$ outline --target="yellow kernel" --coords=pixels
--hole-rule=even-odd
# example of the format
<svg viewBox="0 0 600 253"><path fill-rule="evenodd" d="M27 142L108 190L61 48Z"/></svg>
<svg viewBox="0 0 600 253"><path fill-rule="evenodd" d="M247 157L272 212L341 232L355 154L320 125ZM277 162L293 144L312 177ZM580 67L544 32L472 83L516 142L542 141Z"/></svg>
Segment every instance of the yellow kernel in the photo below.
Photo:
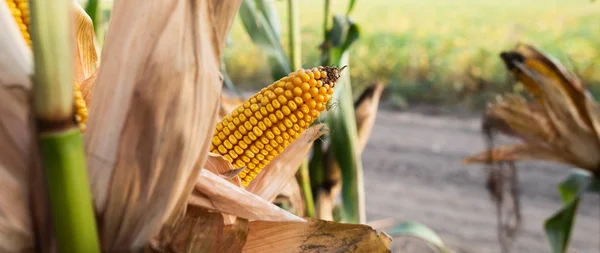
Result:
<svg viewBox="0 0 600 253"><path fill-rule="evenodd" d="M298 105L302 105L304 103L303 99L299 97L295 97L293 101Z"/></svg>
<svg viewBox="0 0 600 253"><path fill-rule="evenodd" d="M286 129L285 125L283 124L285 123L280 122L280 124L279 122L277 126L281 131L285 131Z"/></svg>
<svg viewBox="0 0 600 253"><path fill-rule="evenodd" d="M265 157L261 154L260 153L256 155L256 157L257 159L262 161L262 159L263 161Z"/></svg>
<svg viewBox="0 0 600 253"><path fill-rule="evenodd" d="M282 95L277 98L278 100L281 104L285 104L287 103L287 99Z"/></svg>
<svg viewBox="0 0 600 253"><path fill-rule="evenodd" d="M249 145L253 142L252 141L249 137L248 135L243 137L243 142L248 145ZM250 131L249 134L252 134Z"/></svg>
<svg viewBox="0 0 600 253"><path fill-rule="evenodd" d="M328 89L324 87L320 87L322 88L319 88L319 92L318 93L322 95L326 95L327 93L327 91Z"/></svg>
<svg viewBox="0 0 600 253"><path fill-rule="evenodd" d="M264 125L268 128L272 126L272 123L270 119L266 117L263 119L263 121Z"/></svg>
<svg viewBox="0 0 600 253"><path fill-rule="evenodd" d="M250 162L250 158L246 157L248 156L242 155L244 156L240 156L242 157L240 158L243 162L248 163Z"/></svg>
<svg viewBox="0 0 600 253"><path fill-rule="evenodd" d="M252 116L253 113L252 112L250 109L246 109L245 111L244 109L244 114L247 118L248 117Z"/></svg>
<svg viewBox="0 0 600 253"><path fill-rule="evenodd" d="M271 146L275 147L275 148L279 146L279 142L278 144L276 140L271 140L270 143Z"/></svg>
<svg viewBox="0 0 600 253"><path fill-rule="evenodd" d="M287 82L285 85L285 89L287 90L291 90L294 89L295 86L290 82Z"/></svg>
<svg viewBox="0 0 600 253"><path fill-rule="evenodd" d="M270 160L272 160L276 157L272 155L271 155L267 155L266 158Z"/></svg>
<svg viewBox="0 0 600 253"><path fill-rule="evenodd" d="M279 153L280 153L284 151L284 147L280 146L279 146L276 148Z"/></svg>
<svg viewBox="0 0 600 253"><path fill-rule="evenodd" d="M306 92L310 90L311 86L310 87L309 83L305 82L301 84L300 87L302 91Z"/></svg>
<svg viewBox="0 0 600 253"><path fill-rule="evenodd" d="M292 127L293 130L297 132L300 132L301 129L300 128L297 124L294 124Z"/></svg>
<svg viewBox="0 0 600 253"><path fill-rule="evenodd" d="M222 131L223 129L223 127L222 123L219 122L216 126L216 130L218 131Z"/></svg>
<svg viewBox="0 0 600 253"><path fill-rule="evenodd" d="M320 104L321 103L325 100L325 97L321 94L319 94L315 96L315 101Z"/></svg>
<svg viewBox="0 0 600 253"><path fill-rule="evenodd" d="M245 166L245 163L241 160L236 160L235 165L236 163L237 168L240 168Z"/></svg>
<svg viewBox="0 0 600 253"><path fill-rule="evenodd" d="M331 101L330 100L332 97L332 95L328 94L326 94L325 97L325 102Z"/></svg>
<svg viewBox="0 0 600 253"><path fill-rule="evenodd" d="M268 113L267 109L265 107L261 107L260 109L260 113L264 116L266 116Z"/></svg>
<svg viewBox="0 0 600 253"><path fill-rule="evenodd" d="M300 111L296 111L296 116L301 119L304 118L304 113L303 113Z"/></svg>
<svg viewBox="0 0 600 253"><path fill-rule="evenodd" d="M251 159L253 164L258 165L260 164L260 161L257 159L255 158L253 158Z"/></svg>
<svg viewBox="0 0 600 253"><path fill-rule="evenodd" d="M248 108L252 105L251 104L249 101L247 101L243 103L243 107L247 109Z"/></svg>
<svg viewBox="0 0 600 253"><path fill-rule="evenodd" d="M318 89L315 87L311 88L309 91L310 95L314 96L313 97L319 94L319 89Z"/></svg>
<svg viewBox="0 0 600 253"><path fill-rule="evenodd" d="M318 88L322 87L323 83L321 80L318 80L315 87Z"/></svg>
<svg viewBox="0 0 600 253"><path fill-rule="evenodd" d="M280 101L274 100L272 102L273 107L277 109L279 109L281 105L279 102Z"/></svg>
<svg viewBox="0 0 600 253"><path fill-rule="evenodd" d="M290 135L288 133L284 132L280 135L282 136L284 140L286 140L290 138Z"/></svg>
<svg viewBox="0 0 600 253"><path fill-rule="evenodd" d="M282 144L284 146L282 147L287 147L290 143L288 140L284 140Z"/></svg>
<svg viewBox="0 0 600 253"><path fill-rule="evenodd" d="M232 148L233 146L229 140L225 140L223 143L223 144L228 150Z"/></svg>
<svg viewBox="0 0 600 253"><path fill-rule="evenodd" d="M275 138L274 137L274 135L270 130L265 133L266 138L271 139Z"/></svg>
<svg viewBox="0 0 600 253"><path fill-rule="evenodd" d="M234 118L233 121L234 126L235 125L239 125L240 123L240 119L238 118Z"/></svg>
<svg viewBox="0 0 600 253"><path fill-rule="evenodd" d="M305 121L309 124L312 122L313 118L309 115L305 115L304 120Z"/></svg>
<svg viewBox="0 0 600 253"><path fill-rule="evenodd" d="M327 72L323 71L322 70L320 74L321 78L326 78L327 76Z"/></svg>
<svg viewBox="0 0 600 253"><path fill-rule="evenodd" d="M237 142L237 140L234 135L230 135L228 138L229 142L233 144L234 146Z"/></svg>
<svg viewBox="0 0 600 253"><path fill-rule="evenodd" d="M283 106L281 109L281 112L285 115L287 116L288 115L292 112L290 110L287 106Z"/></svg>
<svg viewBox="0 0 600 253"><path fill-rule="evenodd" d="M231 113L232 116L234 117L238 117L239 113L237 110L233 110Z"/></svg>
<svg viewBox="0 0 600 253"><path fill-rule="evenodd" d="M306 104L307 105L309 109L313 109L315 108L317 104L315 100L309 100L311 101L307 101Z"/></svg>
<svg viewBox="0 0 600 253"><path fill-rule="evenodd" d="M221 154L225 154L227 153L227 149L222 145L219 145L217 149L220 153Z"/></svg>
<svg viewBox="0 0 600 253"><path fill-rule="evenodd" d="M292 120L286 119L283 121L283 125L284 124L286 128L291 128L293 125L294 124L290 121Z"/></svg>
<svg viewBox="0 0 600 253"><path fill-rule="evenodd" d="M263 116L259 111L256 111L254 115L254 116L256 119L260 120L264 117Z"/></svg>
<svg viewBox="0 0 600 253"><path fill-rule="evenodd" d="M265 145L265 151L269 152L269 151L273 150L273 147L270 145ZM261 152L262 154L262 151Z"/></svg>
<svg viewBox="0 0 600 253"><path fill-rule="evenodd" d="M299 77L295 77L293 80L293 82L294 86L298 86L301 85L302 81L303 80Z"/></svg>
<svg viewBox="0 0 600 253"><path fill-rule="evenodd" d="M253 96L250 100L251 105L252 104L256 104L258 102L256 98L254 97Z"/></svg>
<svg viewBox="0 0 600 253"><path fill-rule="evenodd" d="M311 111L310 110L307 105L304 105L300 107L300 111L305 114L307 114Z"/></svg>
<svg viewBox="0 0 600 253"><path fill-rule="evenodd" d="M274 92L270 91L267 92L267 98L268 96L269 100L273 100L277 98L277 96Z"/></svg>
<svg viewBox="0 0 600 253"><path fill-rule="evenodd" d="M244 122L244 125L245 129L249 130L252 129L253 125L248 121Z"/></svg>
<svg viewBox="0 0 600 253"><path fill-rule="evenodd" d="M325 109L325 105L324 107L323 103L317 103L316 108L314 108L318 111L323 111Z"/></svg>
<svg viewBox="0 0 600 253"><path fill-rule="evenodd" d="M310 79L313 80L314 80L314 73L311 71L310 71L307 73Z"/></svg>
<svg viewBox="0 0 600 253"><path fill-rule="evenodd" d="M297 106L295 102L290 100L287 104L288 108L290 108L291 111L292 109L292 111L297 109Z"/></svg>
<svg viewBox="0 0 600 253"><path fill-rule="evenodd" d="M280 135L281 133L280 129L276 127L272 129L273 133L276 135Z"/></svg>
<svg viewBox="0 0 600 253"><path fill-rule="evenodd" d="M238 129L239 132L243 135L245 135L247 132L247 128L246 130L245 126L240 126Z"/></svg>
<svg viewBox="0 0 600 253"><path fill-rule="evenodd" d="M290 116L289 114L289 119L294 123L298 122L297 121L297 117L293 114L291 114Z"/></svg>
<svg viewBox="0 0 600 253"><path fill-rule="evenodd" d="M250 158L254 158L254 152L253 154L250 150L246 150L245 155L249 157Z"/></svg>
<svg viewBox="0 0 600 253"><path fill-rule="evenodd" d="M225 134L222 132L221 132L216 136L218 136L220 140L225 140L226 138Z"/></svg>
<svg viewBox="0 0 600 253"><path fill-rule="evenodd" d="M263 149L259 152L264 155L265 155L265 156L269 154L269 151L266 150L267 145L265 145L265 149Z"/></svg>
<svg viewBox="0 0 600 253"><path fill-rule="evenodd" d="M235 110L240 114L242 114L244 112L245 108L242 106L239 107Z"/></svg>
<svg viewBox="0 0 600 253"><path fill-rule="evenodd" d="M279 136L275 136L275 141L280 144L283 143L283 137Z"/></svg>
<svg viewBox="0 0 600 253"><path fill-rule="evenodd" d="M311 110L309 114L311 117L316 118L318 117L320 113L319 112L315 110Z"/></svg>
<svg viewBox="0 0 600 253"><path fill-rule="evenodd" d="M257 139L256 135L252 132L250 132L249 131L248 136L250 139L251 140L253 141Z"/></svg>
<svg viewBox="0 0 600 253"><path fill-rule="evenodd" d="M256 112L259 108L260 107L256 104L252 104L250 108L252 112Z"/></svg>
<svg viewBox="0 0 600 253"><path fill-rule="evenodd" d="M287 129L287 133L291 136L294 137L296 135L296 131L290 128L291 129Z"/></svg>
<svg viewBox="0 0 600 253"><path fill-rule="evenodd" d="M234 149L235 152L240 155L243 153L243 149L241 147L237 146L235 146Z"/></svg>
<svg viewBox="0 0 600 253"><path fill-rule="evenodd" d="M294 96L291 90L287 90L284 92L284 96L288 99L293 99L294 97Z"/></svg>
<svg viewBox="0 0 600 253"><path fill-rule="evenodd" d="M277 121L278 123L278 119L274 114L270 114L269 117L269 119L274 125Z"/></svg>
<svg viewBox="0 0 600 253"><path fill-rule="evenodd" d="M306 126L306 122L302 119L301 118L298 122L298 125L303 128Z"/></svg>
<svg viewBox="0 0 600 253"><path fill-rule="evenodd" d="M279 87L274 90L274 91L276 95L283 95L285 90L283 88ZM285 86L285 83L284 84Z"/></svg>
<svg viewBox="0 0 600 253"><path fill-rule="evenodd" d="M232 159L236 159L238 156L238 155L234 150L230 150L228 153Z"/></svg>
<svg viewBox="0 0 600 253"><path fill-rule="evenodd" d="M310 93L304 93L302 96L302 97L304 101L304 102L308 101L312 99L312 97Z"/></svg>
<svg viewBox="0 0 600 253"><path fill-rule="evenodd" d="M320 79L321 77L321 75L320 70L319 72L316 68L312 70L313 74L314 74L314 78L316 79Z"/></svg>
<svg viewBox="0 0 600 253"><path fill-rule="evenodd" d="M252 129L254 134L258 136L261 136L263 132L257 127L255 127Z"/></svg>
<svg viewBox="0 0 600 253"><path fill-rule="evenodd" d="M213 136L212 141L213 144L216 145L216 146L221 144L221 141L218 136Z"/></svg>
<svg viewBox="0 0 600 253"><path fill-rule="evenodd" d="M262 105L265 106L268 104L269 104L270 101L269 100L267 97L263 97L260 102L261 102Z"/></svg>
<svg viewBox="0 0 600 253"><path fill-rule="evenodd" d="M250 122L251 125L254 126L258 123L257 119L255 117L251 117L248 122Z"/></svg>
<svg viewBox="0 0 600 253"><path fill-rule="evenodd" d="M266 105L267 111L270 113L272 113L274 110L273 106L271 104L267 104L269 105Z"/></svg>
<svg viewBox="0 0 600 253"><path fill-rule="evenodd" d="M259 150L264 148L264 144L261 142L255 142L255 144L254 144Z"/></svg>
<svg viewBox="0 0 600 253"><path fill-rule="evenodd" d="M257 147L253 146L251 146L250 149L250 151L254 153L255 154L259 153L259 151Z"/></svg>
<svg viewBox="0 0 600 253"><path fill-rule="evenodd" d="M310 76L308 74L304 73L300 74L299 77L300 77L302 81L307 82L309 79L310 81Z"/></svg>
<svg viewBox="0 0 600 253"><path fill-rule="evenodd" d="M266 127L264 123L263 122L259 122L257 125L260 130L265 131L266 129Z"/></svg>
<svg viewBox="0 0 600 253"><path fill-rule="evenodd" d="M246 149L248 146L248 144L244 141L239 141L237 145L243 149Z"/></svg>
<svg viewBox="0 0 600 253"><path fill-rule="evenodd" d="M230 162L234 161L233 160L230 155L226 154L225 153L224 158L225 158Z"/></svg>
<svg viewBox="0 0 600 253"><path fill-rule="evenodd" d="M318 80L312 79L307 83L309 84L309 88L316 87L317 81Z"/></svg>
<svg viewBox="0 0 600 253"><path fill-rule="evenodd" d="M246 177L246 173L242 172L241 172L237 175L241 178L245 178ZM246 187L245 183L244 184ZM245 182L244 180L243 182Z"/></svg>
<svg viewBox="0 0 600 253"><path fill-rule="evenodd" d="M299 87L295 87L293 90L293 95L296 96L301 96L302 94L303 93L301 88Z"/></svg>
<svg viewBox="0 0 600 253"><path fill-rule="evenodd" d="M231 132L232 131L228 129L230 128L224 128L222 132L225 134L223 135L229 135Z"/></svg>

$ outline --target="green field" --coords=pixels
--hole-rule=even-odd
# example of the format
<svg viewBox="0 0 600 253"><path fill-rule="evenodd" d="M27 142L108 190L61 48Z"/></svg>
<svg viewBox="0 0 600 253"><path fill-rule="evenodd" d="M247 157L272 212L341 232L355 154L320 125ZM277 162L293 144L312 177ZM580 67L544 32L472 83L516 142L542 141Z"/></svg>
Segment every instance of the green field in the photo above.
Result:
<svg viewBox="0 0 600 253"><path fill-rule="evenodd" d="M375 81L383 82L389 91L386 95L396 102L450 104L460 103L480 106L497 92L512 90L512 84L498 56L502 50L510 49L518 42L530 43L551 54L582 77L596 95L600 92L600 3L585 0L396 0L358 0L355 10L351 16L361 27L361 37L351 51L351 71L353 86L357 92L366 85ZM253 89L267 85L272 82L266 54L252 43L238 18L233 26L230 44L225 52L227 70L235 85L243 90ZM303 61L304 67L312 67L318 64L319 53L317 47L322 39L323 0L299 0ZM287 48L286 11L286 1L276 1L282 23L283 45ZM334 1L334 13L344 14L347 1Z"/></svg>

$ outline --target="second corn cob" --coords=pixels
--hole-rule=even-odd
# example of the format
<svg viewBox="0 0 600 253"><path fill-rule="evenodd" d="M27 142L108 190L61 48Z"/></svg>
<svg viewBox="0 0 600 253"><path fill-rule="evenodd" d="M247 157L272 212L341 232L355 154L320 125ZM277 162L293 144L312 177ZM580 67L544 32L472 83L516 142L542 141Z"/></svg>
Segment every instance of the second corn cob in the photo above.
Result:
<svg viewBox="0 0 600 253"><path fill-rule="evenodd" d="M279 154L318 118L332 96L336 82L342 69L321 66L317 68L299 70L280 79L251 97L217 124L211 144L211 152L222 155L237 168L247 167L239 175L245 187L260 173L263 168Z"/></svg>
<svg viewBox="0 0 600 253"><path fill-rule="evenodd" d="M9 8L13 17L19 28L23 37L27 44L31 47L31 39L29 31L30 21L30 12L27 0L5 0L7 5ZM74 119L77 124L82 132L85 131L88 114L87 113L87 106L81 92L80 87L78 83L74 83Z"/></svg>

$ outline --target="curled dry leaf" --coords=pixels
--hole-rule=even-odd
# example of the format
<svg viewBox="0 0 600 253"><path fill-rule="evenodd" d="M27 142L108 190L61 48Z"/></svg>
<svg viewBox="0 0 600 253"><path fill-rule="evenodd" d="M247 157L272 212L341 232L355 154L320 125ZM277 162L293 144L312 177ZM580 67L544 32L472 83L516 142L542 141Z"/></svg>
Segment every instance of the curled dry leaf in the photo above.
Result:
<svg viewBox="0 0 600 253"><path fill-rule="evenodd" d="M73 3L74 7L73 9L75 17L75 31L73 40L75 48L73 51L74 53L74 78L76 83L80 85L95 73L99 64L99 54L95 36L93 24L91 19L79 3L74 0ZM91 86L84 89L81 90L91 90ZM87 85L93 85L93 82L88 82Z"/></svg>
<svg viewBox="0 0 600 253"><path fill-rule="evenodd" d="M323 134L328 131L324 124L317 124L309 128L308 128L293 142L280 154L268 164L254 180L250 183L246 189L251 192L271 202L282 190L285 187L286 183L294 177L300 165L308 153L312 145L313 141L320 137Z"/></svg>
<svg viewBox="0 0 600 253"><path fill-rule="evenodd" d="M215 210L242 218L250 220L285 221L302 221L304 220L280 208L266 200L231 183L222 177L208 170L202 170L199 176L192 196L189 200L189 205L193 205Z"/></svg>
<svg viewBox="0 0 600 253"><path fill-rule="evenodd" d="M285 204L291 207L291 211L289 208L288 210L297 216L304 217L305 209L305 203L303 198L301 189L297 179L293 178L287 182L281 192L277 196L273 202L276 203Z"/></svg>
<svg viewBox="0 0 600 253"><path fill-rule="evenodd" d="M307 252L367 252L371 253L380 252L391 252L388 248L391 238L383 233L379 234L369 226L353 224L345 224L319 220L310 219L306 222L279 222L253 221L248 224L248 237L242 252L247 253L258 252L262 253ZM230 226L226 226L224 230L230 229Z"/></svg>
<svg viewBox="0 0 600 253"><path fill-rule="evenodd" d="M499 103L491 105L487 111L484 120L487 124L486 128L499 127L501 132L515 136L524 141L523 145L517 145L502 147L497 147L464 159L469 163L489 161L512 161L530 159L544 160L564 163L592 171L597 171L600 166L600 158L597 154L600 150L600 141L598 137L600 132L600 113L596 102L584 87L576 76L569 72L557 61L550 56L531 46L520 44L515 50L502 53L501 56L507 67L535 98L535 102L529 102L524 99L513 96L507 96ZM482 158L485 153L494 155L486 159Z"/></svg>
<svg viewBox="0 0 600 253"><path fill-rule="evenodd" d="M240 0L223 2L211 0L179 1L133 1L115 1L104 48L93 99L90 105L89 126L84 136L89 170L96 211L102 218L99 225L102 248L108 251L137 249L144 246L164 223L173 224L180 218L207 157L211 136L217 118L219 97L221 91L220 58L226 35L239 5Z"/></svg>
<svg viewBox="0 0 600 253"><path fill-rule="evenodd" d="M367 88L355 102L354 104L355 110L355 114L357 126L359 143L359 150L363 151L367 143L371 133L376 117L378 109L380 98L383 91L384 85L379 83L375 83Z"/></svg>

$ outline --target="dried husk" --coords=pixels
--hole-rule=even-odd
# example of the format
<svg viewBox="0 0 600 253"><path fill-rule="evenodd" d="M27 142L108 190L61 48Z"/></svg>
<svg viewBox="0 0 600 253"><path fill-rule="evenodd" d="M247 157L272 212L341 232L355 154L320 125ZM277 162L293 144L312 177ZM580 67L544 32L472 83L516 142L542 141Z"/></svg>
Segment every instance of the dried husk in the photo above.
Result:
<svg viewBox="0 0 600 253"><path fill-rule="evenodd" d="M391 252L388 248L390 237L383 233L380 234L368 226L355 224L345 224L319 220L310 219L306 222L277 222L253 221L248 224L248 236L242 252L247 253L258 252L262 253L309 252L367 252L371 253L382 252ZM226 232L231 226L225 226Z"/></svg>
<svg viewBox="0 0 600 253"><path fill-rule="evenodd" d="M201 170L195 189L188 203L192 205L218 211L238 217L250 220L285 221L302 221L304 220L280 208L268 201L252 193L233 184L221 176L214 173L208 170Z"/></svg>
<svg viewBox="0 0 600 253"><path fill-rule="evenodd" d="M103 61L97 76L97 86L93 88L94 97L90 105L89 127L84 136L96 211L102 218L99 223L100 235L103 249L108 251L138 249L144 247L165 222L172 225L180 218L206 159L213 129L216 122L221 89L220 58L226 35L241 1L230 1L224 2L211 0L183 1L137 1L115 1L102 57Z"/></svg>
<svg viewBox="0 0 600 253"><path fill-rule="evenodd" d="M76 84L80 85L95 73L100 63L99 54L99 50L97 45L92 21L83 8L75 1L73 1L74 8L73 9L75 17L75 33L73 33L74 38L73 39L75 48L73 52L74 54L74 71L75 75L74 77ZM93 86L91 87L87 87L82 90L89 91L93 87L94 82L88 82L87 84ZM87 95L85 92L83 96Z"/></svg>

